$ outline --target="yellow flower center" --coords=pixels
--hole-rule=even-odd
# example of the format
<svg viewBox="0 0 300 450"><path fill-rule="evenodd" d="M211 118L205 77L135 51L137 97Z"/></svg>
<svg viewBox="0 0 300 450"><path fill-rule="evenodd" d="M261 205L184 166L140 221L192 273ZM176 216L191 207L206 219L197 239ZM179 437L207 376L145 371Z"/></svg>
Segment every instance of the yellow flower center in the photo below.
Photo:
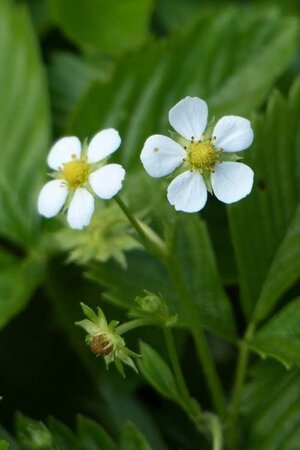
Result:
<svg viewBox="0 0 300 450"><path fill-rule="evenodd" d="M199 169L202 173L208 171L212 172L216 164L219 159L219 154L214 148L210 141L204 142L200 142L192 141L188 149L188 158L191 168L195 169Z"/></svg>
<svg viewBox="0 0 300 450"><path fill-rule="evenodd" d="M72 160L69 162L64 164L61 173L63 178L68 184L69 188L74 189L85 184L88 178L90 171L88 163L85 160L79 159L78 160L76 156L72 156Z"/></svg>

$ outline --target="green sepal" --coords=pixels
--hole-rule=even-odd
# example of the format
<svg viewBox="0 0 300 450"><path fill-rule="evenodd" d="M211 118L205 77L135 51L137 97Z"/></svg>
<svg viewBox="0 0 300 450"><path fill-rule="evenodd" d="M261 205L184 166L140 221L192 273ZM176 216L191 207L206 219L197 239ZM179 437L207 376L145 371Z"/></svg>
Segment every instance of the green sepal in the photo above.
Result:
<svg viewBox="0 0 300 450"><path fill-rule="evenodd" d="M82 302L80 304L83 312L88 319L94 322L98 321L97 320L97 316L95 312L88 306Z"/></svg>
<svg viewBox="0 0 300 450"><path fill-rule="evenodd" d="M212 135L215 124L215 117L213 116L211 120L209 122L204 133L203 134L203 139L204 141L209 139L212 138Z"/></svg>
<svg viewBox="0 0 300 450"><path fill-rule="evenodd" d="M116 367L118 371L123 377L123 378L127 378L126 377L124 369L122 362L118 359L115 359L114 362ZM107 367L108 369L108 366Z"/></svg>
<svg viewBox="0 0 300 450"><path fill-rule="evenodd" d="M235 162L240 160L244 158L234 153L226 152L222 152L221 154L222 162Z"/></svg>
<svg viewBox="0 0 300 450"><path fill-rule="evenodd" d="M176 132L172 130L168 130L168 132L172 140L173 140L183 147L188 147L190 145L190 141L189 141L182 136L180 135Z"/></svg>
<svg viewBox="0 0 300 450"><path fill-rule="evenodd" d="M211 173L209 172L205 172L203 175L203 177L207 190L210 194L213 194L213 191L211 181Z"/></svg>

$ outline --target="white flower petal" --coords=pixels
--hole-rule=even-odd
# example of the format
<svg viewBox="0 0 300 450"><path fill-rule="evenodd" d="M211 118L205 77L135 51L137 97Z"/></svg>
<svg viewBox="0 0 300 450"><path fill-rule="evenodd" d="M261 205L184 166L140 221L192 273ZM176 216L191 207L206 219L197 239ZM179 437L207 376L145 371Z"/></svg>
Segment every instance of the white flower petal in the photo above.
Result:
<svg viewBox="0 0 300 450"><path fill-rule="evenodd" d="M148 138L145 143L140 156L143 165L147 173L151 176L157 178L168 175L173 172L176 168L182 164L183 160L187 155L187 153L183 148L183 147L168 137L160 135L153 135Z"/></svg>
<svg viewBox="0 0 300 450"><path fill-rule="evenodd" d="M61 180L52 180L44 185L40 192L38 199L38 210L40 214L48 218L55 216L60 211L64 204L66 200L68 193L67 187L63 185Z"/></svg>
<svg viewBox="0 0 300 450"><path fill-rule="evenodd" d="M71 158L74 154L79 159L81 152L81 144L78 138L73 136L74 137L65 137L60 139L54 144L49 153L47 160L49 167L55 170L57 170L65 163L71 160Z"/></svg>
<svg viewBox="0 0 300 450"><path fill-rule="evenodd" d="M251 122L244 118L237 116L224 116L217 122L214 128L213 133L213 137L217 138L213 141L214 147L221 148L227 152L232 152L241 151L246 149L252 144L254 135L251 126Z"/></svg>
<svg viewBox="0 0 300 450"><path fill-rule="evenodd" d="M216 165L214 174L212 172L211 178L212 186L215 196L221 201L228 204L233 203L247 196L252 190L254 174L251 168L244 164L237 162L224 162Z"/></svg>
<svg viewBox="0 0 300 450"><path fill-rule="evenodd" d="M102 160L114 152L118 149L121 143L121 139L119 134L117 130L110 128L112 129L106 129L101 131L94 136L91 140L88 147L87 154L89 163L96 163Z"/></svg>
<svg viewBox="0 0 300 450"><path fill-rule="evenodd" d="M177 133L190 141L193 136L195 140L200 140L203 132L204 132L207 124L208 113L208 109L207 105L205 101L197 97L186 97L186 98L177 103L169 112L169 121L171 125Z"/></svg>
<svg viewBox="0 0 300 450"><path fill-rule="evenodd" d="M167 192L167 196L170 204L174 206L176 210L182 211L190 213L199 211L203 208L207 200L207 191L205 183L201 174L197 171L186 171L179 175L169 184Z"/></svg>
<svg viewBox="0 0 300 450"><path fill-rule="evenodd" d="M125 177L125 171L121 165L117 164L109 164L91 173L89 177L89 182L92 188L97 195L101 198L105 199L109 199L116 195L122 187L122 183Z"/></svg>
<svg viewBox="0 0 300 450"><path fill-rule="evenodd" d="M81 229L85 226L89 225L92 215L94 211L94 199L92 195L84 188L77 188L75 192L69 207L67 217L68 222L71 228L76 229Z"/></svg>

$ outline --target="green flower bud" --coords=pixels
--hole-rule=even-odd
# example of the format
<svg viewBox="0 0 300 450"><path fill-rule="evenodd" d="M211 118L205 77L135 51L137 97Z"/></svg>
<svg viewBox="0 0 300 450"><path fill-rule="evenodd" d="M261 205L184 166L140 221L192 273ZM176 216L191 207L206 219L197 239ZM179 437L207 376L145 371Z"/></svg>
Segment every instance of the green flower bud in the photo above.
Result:
<svg viewBox="0 0 300 450"><path fill-rule="evenodd" d="M161 298L156 295L148 291L144 291L148 294L144 297L137 297L135 300L142 311L148 314L152 314L156 312L161 308L162 304Z"/></svg>

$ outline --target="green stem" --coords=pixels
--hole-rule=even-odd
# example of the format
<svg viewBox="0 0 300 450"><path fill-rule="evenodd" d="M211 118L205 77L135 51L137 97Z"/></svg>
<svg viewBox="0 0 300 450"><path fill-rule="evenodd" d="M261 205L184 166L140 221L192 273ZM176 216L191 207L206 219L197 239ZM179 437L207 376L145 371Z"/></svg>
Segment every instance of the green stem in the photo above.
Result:
<svg viewBox="0 0 300 450"><path fill-rule="evenodd" d="M153 231L137 220L124 203L119 196L114 196L115 200L139 235L143 244L148 251L166 266L174 283L178 290L183 309L186 313L187 320L193 334L199 358L202 364L203 369L211 394L215 407L219 415L224 418L226 414L226 404L225 397L221 383L219 379L211 352L206 340L199 318L199 314L197 309L190 299L189 293L180 267L177 261L173 256L167 255L166 247L164 243Z"/></svg>
<svg viewBox="0 0 300 450"><path fill-rule="evenodd" d="M116 328L116 332L120 335L124 334L125 333L138 327L151 325L155 325L156 323L157 322L152 319L138 318L140 319L135 319L122 324Z"/></svg>
<svg viewBox="0 0 300 450"><path fill-rule="evenodd" d="M243 339L239 345L239 352L237 365L234 385L231 405L230 422L230 437L232 441L233 446L237 445L236 444L238 419L240 407L241 394L245 379L247 368L249 356L249 348L246 341L253 335L256 326L252 323L250 323L246 331Z"/></svg>
<svg viewBox="0 0 300 450"><path fill-rule="evenodd" d="M193 420L195 420L195 417L198 416L201 410L200 405L193 401L188 390L181 368L176 349L174 342L173 336L170 328L164 327L164 334L168 351L169 356L178 387L187 410Z"/></svg>
<svg viewBox="0 0 300 450"><path fill-rule="evenodd" d="M215 414L205 413L205 418L208 423L209 427L210 428L213 442L213 450L222 450L223 446L223 442L222 429L219 419Z"/></svg>
<svg viewBox="0 0 300 450"><path fill-rule="evenodd" d="M114 199L139 235L142 243L147 250L155 257L162 262L165 258L165 254L166 254L164 242L161 240L157 234L143 223L136 218L131 212L127 206L117 194Z"/></svg>
<svg viewBox="0 0 300 450"><path fill-rule="evenodd" d="M224 392L215 366L211 351L209 347L201 324L199 320L199 313L195 306L190 299L183 275L176 259L171 256L167 261L167 267L174 283L177 287L182 303L182 307L186 314L187 320L193 334L198 355L201 362L214 405L219 415L224 419L226 415L226 404Z"/></svg>

